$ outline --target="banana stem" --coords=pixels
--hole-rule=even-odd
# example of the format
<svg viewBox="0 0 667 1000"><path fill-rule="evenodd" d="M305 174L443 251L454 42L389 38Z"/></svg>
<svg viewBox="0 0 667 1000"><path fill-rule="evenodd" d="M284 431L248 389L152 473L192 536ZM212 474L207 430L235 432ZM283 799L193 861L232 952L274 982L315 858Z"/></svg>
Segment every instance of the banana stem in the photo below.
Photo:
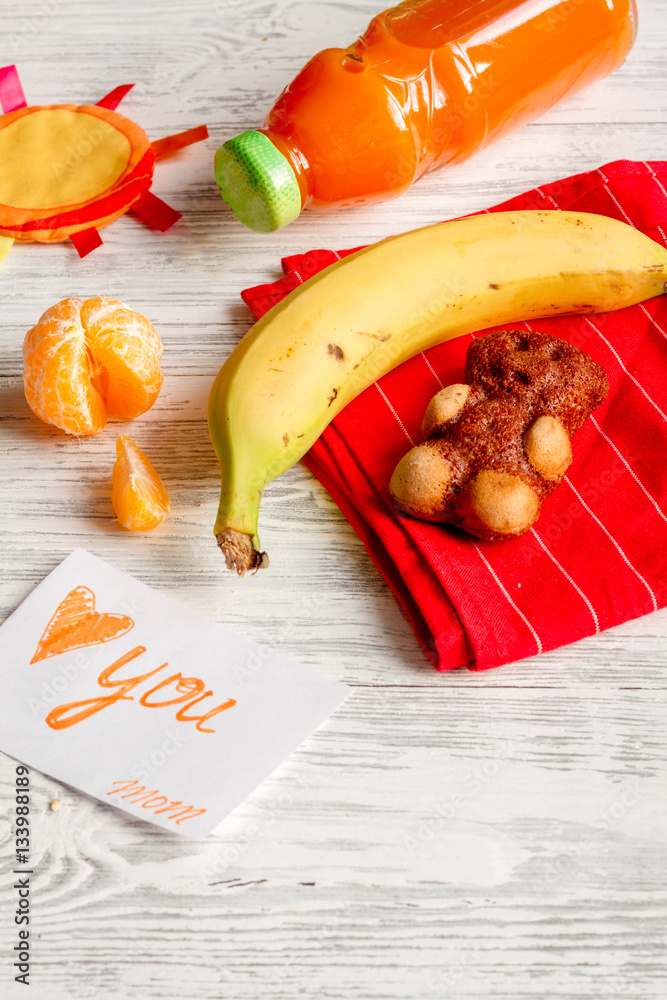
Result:
<svg viewBox="0 0 667 1000"><path fill-rule="evenodd" d="M227 568L242 577L247 572L252 570L256 572L261 568L267 568L269 561L267 553L261 551L255 546L253 538L249 535L231 528L227 528L216 534L216 540L225 558Z"/></svg>
<svg viewBox="0 0 667 1000"><path fill-rule="evenodd" d="M225 558L227 568L241 576L250 571L256 571L269 565L267 553L261 551L257 528L261 490L232 489L231 476L228 481L223 483L214 531L218 545Z"/></svg>

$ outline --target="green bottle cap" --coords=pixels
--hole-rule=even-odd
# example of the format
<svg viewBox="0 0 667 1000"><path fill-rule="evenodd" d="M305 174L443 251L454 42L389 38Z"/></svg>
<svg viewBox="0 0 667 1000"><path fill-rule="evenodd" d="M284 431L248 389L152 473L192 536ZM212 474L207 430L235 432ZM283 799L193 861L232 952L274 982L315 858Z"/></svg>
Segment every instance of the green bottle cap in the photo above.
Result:
<svg viewBox="0 0 667 1000"><path fill-rule="evenodd" d="M250 229L264 233L274 231L295 220L301 212L301 193L296 175L288 160L273 144L267 136L255 130L249 130L225 142L217 151L215 157L215 177L223 199L228 202L235 216Z"/></svg>

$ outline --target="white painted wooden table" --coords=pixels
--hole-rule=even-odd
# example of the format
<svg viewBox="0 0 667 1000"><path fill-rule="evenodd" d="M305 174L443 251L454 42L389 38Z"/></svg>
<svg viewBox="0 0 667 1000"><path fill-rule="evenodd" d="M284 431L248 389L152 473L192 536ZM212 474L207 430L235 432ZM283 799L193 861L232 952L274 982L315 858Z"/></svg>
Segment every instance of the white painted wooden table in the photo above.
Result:
<svg viewBox="0 0 667 1000"><path fill-rule="evenodd" d="M275 96L314 51L355 38L380 6L369 0L189 0L119 0L4 0L1 11L0 65L17 61L29 103L95 101L119 83L137 82L122 108L156 138L206 121L212 139L158 166L154 190L183 212L184 221L163 236L127 216L104 231L105 246L80 263L71 247L15 246L0 271L2 619L76 546L81 546L212 618L236 628L357 689L346 706L206 840L198 845L165 835L33 772L33 996L44 998L153 998L439 1000L443 997L514 1000L662 1000L665 996L667 841L665 763L666 610L549 654L479 675L463 671L438 676L424 660L410 629L351 528L313 477L300 466L268 488L263 504L263 541L271 554L271 570L240 582L225 573L211 534L219 477L203 418L208 389L219 364L250 324L239 290L277 276L279 256L314 246L347 247L498 202L527 188L619 158L663 158L667 152L667 2L639 0L641 28L634 50L618 73L458 168L429 177L394 204L317 218L309 214L275 236L252 235L233 220L215 192L211 158L220 140L259 122ZM115 433L78 441L61 435L32 418L22 394L22 336L44 309L63 296L117 295L151 317L165 341L166 385L154 409L130 429L162 471L175 507L170 521L149 536L125 534L111 521L110 483ZM0 923L0 996L25 995L12 981L14 878L3 865ZM6 863L13 852L10 806L15 762L2 756L0 838Z"/></svg>

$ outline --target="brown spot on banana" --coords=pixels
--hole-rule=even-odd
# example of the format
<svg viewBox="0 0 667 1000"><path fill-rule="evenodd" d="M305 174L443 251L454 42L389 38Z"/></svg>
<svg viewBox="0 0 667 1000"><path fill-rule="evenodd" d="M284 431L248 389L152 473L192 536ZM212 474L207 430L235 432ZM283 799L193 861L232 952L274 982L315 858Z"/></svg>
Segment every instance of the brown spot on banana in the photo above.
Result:
<svg viewBox="0 0 667 1000"><path fill-rule="evenodd" d="M345 356L342 348L335 344L328 343L327 348L327 353L332 356L339 360L343 360Z"/></svg>
<svg viewBox="0 0 667 1000"><path fill-rule="evenodd" d="M379 341L383 343L391 339L392 333L389 331L374 333L363 331L355 331L357 335L370 338Z"/></svg>

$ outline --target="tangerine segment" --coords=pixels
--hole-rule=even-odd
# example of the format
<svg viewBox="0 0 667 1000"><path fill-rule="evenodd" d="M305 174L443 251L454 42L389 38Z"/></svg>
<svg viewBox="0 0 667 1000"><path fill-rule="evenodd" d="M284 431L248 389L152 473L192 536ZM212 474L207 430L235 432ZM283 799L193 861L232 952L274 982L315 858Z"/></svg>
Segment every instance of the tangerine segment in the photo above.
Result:
<svg viewBox="0 0 667 1000"><path fill-rule="evenodd" d="M32 349L50 332L56 332L57 326L51 324L78 324L80 309L83 303L80 299L70 298L61 301L44 312L35 326L26 335L23 346L23 355L24 361ZM49 330L45 329L49 324Z"/></svg>
<svg viewBox="0 0 667 1000"><path fill-rule="evenodd" d="M148 410L157 399L163 380L160 364L162 345L159 335L147 319L116 300L97 296L85 301L73 298L63 300L44 313L36 325L26 335L23 348L25 393L29 404L38 417L72 434L96 434L104 428L108 416L129 420Z"/></svg>
<svg viewBox="0 0 667 1000"><path fill-rule="evenodd" d="M65 300L46 312L35 327L25 337L24 385L26 398L33 412L43 420L71 434L84 435L99 433L106 424L106 409L101 395L93 383L91 360L78 314L79 299Z"/></svg>
<svg viewBox="0 0 667 1000"><path fill-rule="evenodd" d="M171 503L159 475L148 458L130 437L120 434L116 443L117 457L113 468L112 505L115 513L121 525L128 530L144 530L156 527L171 509Z"/></svg>
<svg viewBox="0 0 667 1000"><path fill-rule="evenodd" d="M157 399L163 380L160 364L162 344L156 330L148 320L115 300L99 297L85 301L81 311L81 320L86 330L88 344L98 366L107 375L103 389L108 416L123 419L131 419L147 411Z"/></svg>

